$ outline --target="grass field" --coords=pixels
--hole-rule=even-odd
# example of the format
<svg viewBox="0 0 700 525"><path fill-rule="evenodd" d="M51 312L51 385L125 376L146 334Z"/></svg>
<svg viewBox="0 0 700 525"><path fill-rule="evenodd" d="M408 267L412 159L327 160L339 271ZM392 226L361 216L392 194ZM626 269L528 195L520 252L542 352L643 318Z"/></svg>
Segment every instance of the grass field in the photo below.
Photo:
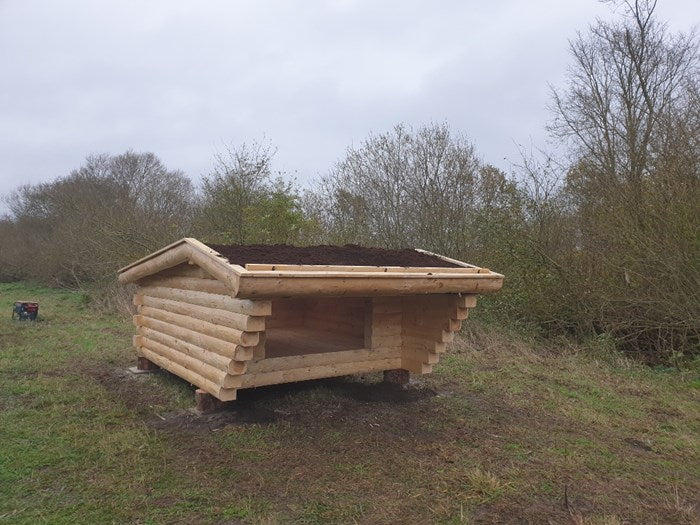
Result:
<svg viewBox="0 0 700 525"><path fill-rule="evenodd" d="M644 368L598 348L547 348L482 331L460 339L432 375L421 377L404 390L379 384L379 375L310 382L245 391L230 410L206 417L193 414L193 387L165 372L136 376L125 371L135 360L130 344L132 325L128 319L93 312L81 294L0 283L0 523L181 523L185 524L364 523L544 523L607 524L700 523L700 383L697 373ZM12 301L30 297L40 301L40 323L22 323L9 320Z"/></svg>

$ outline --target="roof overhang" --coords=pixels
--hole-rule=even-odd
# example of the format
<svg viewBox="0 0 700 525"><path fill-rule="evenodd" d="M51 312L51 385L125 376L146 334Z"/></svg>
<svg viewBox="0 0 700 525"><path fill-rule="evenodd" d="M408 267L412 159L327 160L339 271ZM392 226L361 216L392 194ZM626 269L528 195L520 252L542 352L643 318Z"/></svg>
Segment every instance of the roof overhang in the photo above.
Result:
<svg viewBox="0 0 700 525"><path fill-rule="evenodd" d="M118 271L118 281L124 284L134 282L183 263L195 264L226 284L233 297L246 298L263 298L309 296L356 296L458 293L486 293L498 291L502 287L504 276L495 272L423 250L417 250L441 258L458 266L449 268L439 267L306 265L273 264L248 264L244 267L230 263L224 256L194 238L184 238L126 266Z"/></svg>

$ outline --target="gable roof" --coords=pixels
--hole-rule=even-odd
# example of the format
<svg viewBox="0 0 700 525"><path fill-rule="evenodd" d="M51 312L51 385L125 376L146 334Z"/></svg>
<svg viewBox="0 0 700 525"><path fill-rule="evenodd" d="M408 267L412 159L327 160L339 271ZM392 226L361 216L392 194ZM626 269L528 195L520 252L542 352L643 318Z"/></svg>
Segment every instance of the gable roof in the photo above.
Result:
<svg viewBox="0 0 700 525"><path fill-rule="evenodd" d="M383 250L356 246L299 248L281 245L273 246L237 246L207 245L193 238L184 238L120 269L118 278L121 283L133 282L186 262L198 265L217 279L225 283L233 296L241 298L325 295L353 295L357 296L427 294L432 293L480 293L496 291L502 287L503 275L423 250ZM379 260L389 262L416 261L411 265L338 265L336 261L353 260L359 261ZM317 264L303 264L287 263L313 254L315 248L316 254L312 259ZM263 262L245 262L245 266L236 263L252 258L262 261L261 257L276 257L280 259ZM213 248L222 249L223 254Z"/></svg>

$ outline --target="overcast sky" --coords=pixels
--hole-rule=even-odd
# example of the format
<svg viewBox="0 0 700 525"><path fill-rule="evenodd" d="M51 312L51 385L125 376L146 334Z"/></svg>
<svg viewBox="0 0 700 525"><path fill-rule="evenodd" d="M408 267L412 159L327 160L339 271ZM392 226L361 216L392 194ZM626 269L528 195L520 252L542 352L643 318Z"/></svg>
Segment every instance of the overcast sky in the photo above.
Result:
<svg viewBox="0 0 700 525"><path fill-rule="evenodd" d="M550 84L562 85L568 62L567 40L598 17L612 17L609 7L594 0L330 1L70 1L0 0L0 194L5 194L21 183L51 180L79 166L88 153L120 153L128 149L155 152L169 167L181 169L196 181L210 169L213 153L224 145L266 138L278 149L275 165L305 182L326 172L350 144L358 144L371 132L384 132L400 121L414 126L433 121L444 122L471 139L484 160L507 169L510 161L517 161L516 144L544 144ZM700 2L692 0L659 0L658 14L674 29L685 31L700 20Z"/></svg>

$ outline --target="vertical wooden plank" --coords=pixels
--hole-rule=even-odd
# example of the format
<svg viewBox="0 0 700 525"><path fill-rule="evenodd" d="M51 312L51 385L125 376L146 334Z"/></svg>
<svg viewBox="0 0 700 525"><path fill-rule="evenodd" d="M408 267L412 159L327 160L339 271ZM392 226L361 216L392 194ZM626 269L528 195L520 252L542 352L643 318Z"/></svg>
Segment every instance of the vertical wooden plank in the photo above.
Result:
<svg viewBox="0 0 700 525"><path fill-rule="evenodd" d="M402 343L402 320L403 298L399 297L375 297L368 299L371 304L369 315L366 319L366 348L373 348L395 346L399 350ZM370 329L369 339L367 339L367 325L369 325Z"/></svg>

